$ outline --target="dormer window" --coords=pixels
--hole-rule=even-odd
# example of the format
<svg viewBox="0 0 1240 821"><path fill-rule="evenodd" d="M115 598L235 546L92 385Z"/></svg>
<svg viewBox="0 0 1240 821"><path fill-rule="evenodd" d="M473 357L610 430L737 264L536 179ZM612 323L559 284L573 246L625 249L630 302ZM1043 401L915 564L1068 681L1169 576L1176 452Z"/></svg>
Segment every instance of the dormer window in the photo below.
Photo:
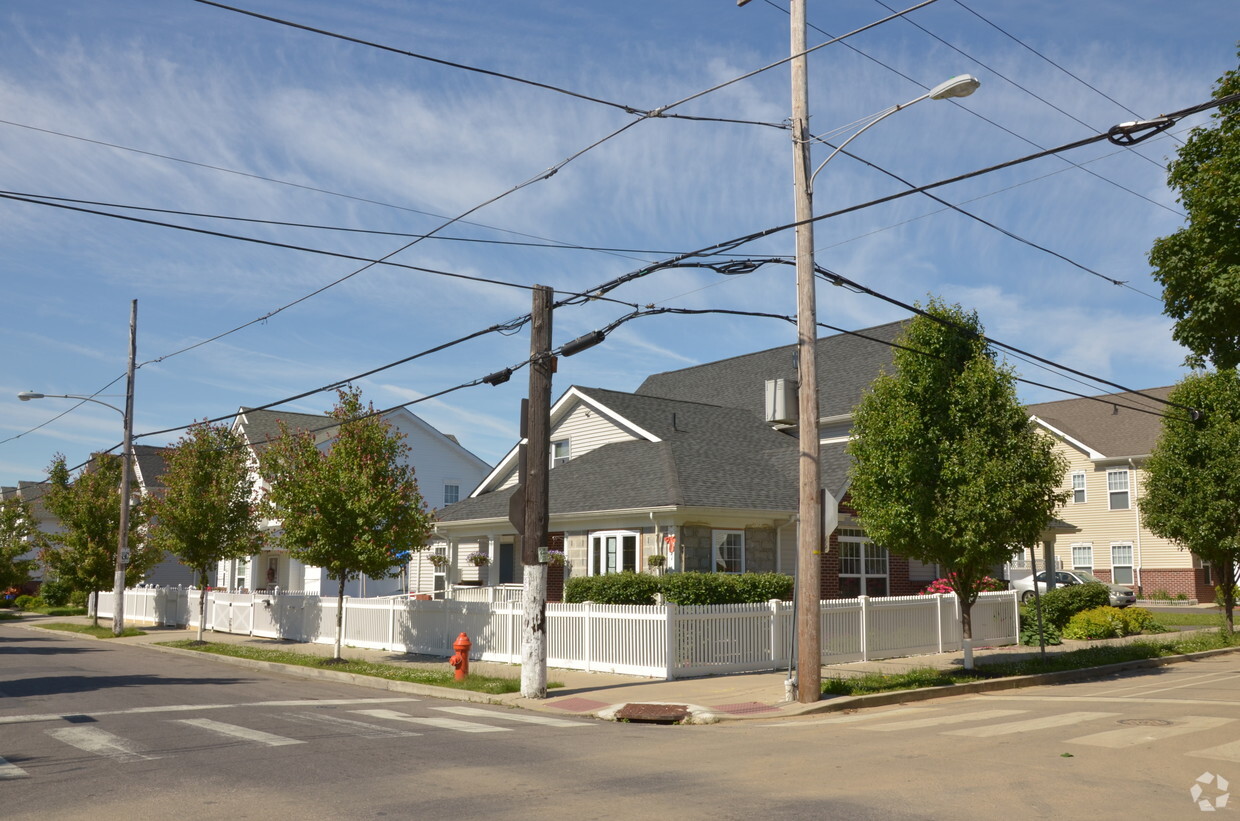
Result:
<svg viewBox="0 0 1240 821"><path fill-rule="evenodd" d="M552 441L550 445L550 466L553 468L565 463L570 460L570 441L567 439Z"/></svg>

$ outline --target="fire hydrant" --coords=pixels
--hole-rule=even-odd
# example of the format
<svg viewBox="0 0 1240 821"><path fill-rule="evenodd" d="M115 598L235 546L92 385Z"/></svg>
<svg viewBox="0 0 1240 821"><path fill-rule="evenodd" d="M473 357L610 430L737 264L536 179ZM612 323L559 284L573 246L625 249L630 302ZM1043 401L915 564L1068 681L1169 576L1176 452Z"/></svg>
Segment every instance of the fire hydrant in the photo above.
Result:
<svg viewBox="0 0 1240 821"><path fill-rule="evenodd" d="M469 651L472 645L466 633L462 631L452 646L456 652L449 660L449 664L455 668L455 681L462 681L466 679L469 673Z"/></svg>

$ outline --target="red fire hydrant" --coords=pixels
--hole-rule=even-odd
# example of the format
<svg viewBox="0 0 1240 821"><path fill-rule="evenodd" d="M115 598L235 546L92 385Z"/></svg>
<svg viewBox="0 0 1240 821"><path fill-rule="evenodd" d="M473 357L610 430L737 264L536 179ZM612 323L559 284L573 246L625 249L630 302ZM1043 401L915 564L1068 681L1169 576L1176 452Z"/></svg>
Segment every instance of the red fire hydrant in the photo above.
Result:
<svg viewBox="0 0 1240 821"><path fill-rule="evenodd" d="M455 641L453 647L456 652L449 660L449 664L455 668L455 680L462 681L466 679L469 673L469 651L472 645L466 633L462 632Z"/></svg>

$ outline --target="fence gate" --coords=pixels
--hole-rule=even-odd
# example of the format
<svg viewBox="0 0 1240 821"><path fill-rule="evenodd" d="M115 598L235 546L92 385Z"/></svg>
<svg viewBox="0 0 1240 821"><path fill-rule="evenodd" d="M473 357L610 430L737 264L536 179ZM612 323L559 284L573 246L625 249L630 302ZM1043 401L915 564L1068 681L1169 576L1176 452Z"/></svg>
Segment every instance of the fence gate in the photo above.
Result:
<svg viewBox="0 0 1240 821"><path fill-rule="evenodd" d="M211 629L219 632L249 634L252 628L253 620L253 604L252 597L248 595L239 595L235 597L229 594L216 594L212 609L212 620Z"/></svg>

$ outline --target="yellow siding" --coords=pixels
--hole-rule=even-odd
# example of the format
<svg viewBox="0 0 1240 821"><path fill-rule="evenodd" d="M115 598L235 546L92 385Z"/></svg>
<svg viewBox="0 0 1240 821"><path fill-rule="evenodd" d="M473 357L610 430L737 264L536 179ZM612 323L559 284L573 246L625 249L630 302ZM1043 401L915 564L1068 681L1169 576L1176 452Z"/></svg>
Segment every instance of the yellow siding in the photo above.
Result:
<svg viewBox="0 0 1240 821"><path fill-rule="evenodd" d="M1086 498L1083 503L1075 503L1071 497L1057 512L1056 517L1077 528L1080 532L1056 534L1055 553L1065 567L1072 567L1072 544L1091 544L1095 570L1111 570L1111 543L1131 543L1133 547L1133 561L1138 568L1161 569L1184 569L1193 567L1191 555L1172 542L1155 536L1142 524L1137 501L1143 494L1146 474L1138 461L1133 467L1125 463L1097 465L1080 449L1054 436L1055 449L1068 460L1069 466L1064 478L1063 490L1072 491L1072 474L1084 473ZM1128 468L1130 505L1126 510L1109 510L1108 469Z"/></svg>

